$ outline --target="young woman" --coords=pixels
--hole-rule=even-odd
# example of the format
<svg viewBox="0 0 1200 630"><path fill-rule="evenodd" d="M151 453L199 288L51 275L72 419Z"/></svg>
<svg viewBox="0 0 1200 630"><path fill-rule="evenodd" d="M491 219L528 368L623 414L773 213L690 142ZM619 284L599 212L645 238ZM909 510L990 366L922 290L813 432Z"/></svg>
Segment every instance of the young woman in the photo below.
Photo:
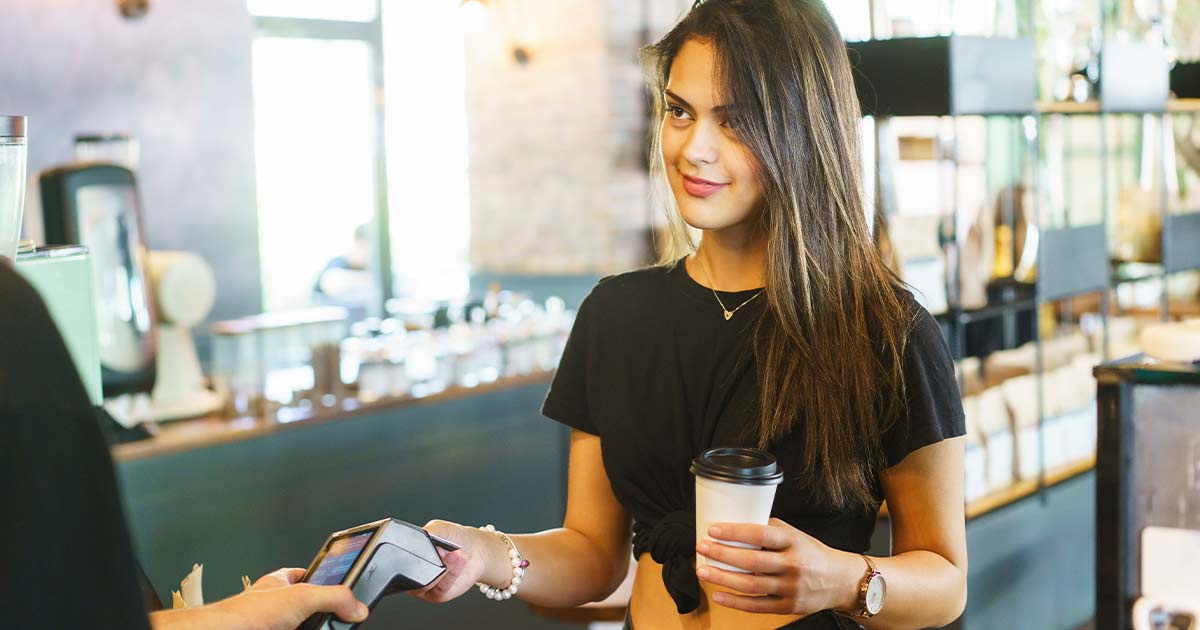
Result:
<svg viewBox="0 0 1200 630"><path fill-rule="evenodd" d="M542 413L572 427L568 508L562 529L510 537L436 520L427 529L465 547L446 556L447 574L419 597L436 603L454 598L482 583L542 606L571 607L608 596L627 574L631 542L637 565L628 625L640 630L682 628L924 628L953 622L965 606L967 565L963 505L963 417L951 360L936 323L883 264L868 231L859 163L858 106L845 45L820 0L709 0L698 4L649 54L660 98L657 179L669 185L676 228L663 265L602 279L583 303ZM707 533L717 541L751 543L761 551L715 543L695 545L692 459L708 448L753 445L773 452L785 473L769 525L719 524ZM893 524L892 557L866 558L877 511L885 498ZM752 571L742 574L694 564L695 553Z"/></svg>

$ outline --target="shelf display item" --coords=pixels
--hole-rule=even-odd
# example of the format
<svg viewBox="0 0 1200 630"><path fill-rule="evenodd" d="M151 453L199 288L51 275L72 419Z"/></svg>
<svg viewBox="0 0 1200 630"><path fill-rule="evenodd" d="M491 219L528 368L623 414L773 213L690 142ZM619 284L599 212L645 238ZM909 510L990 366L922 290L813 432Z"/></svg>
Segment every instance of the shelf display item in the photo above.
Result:
<svg viewBox="0 0 1200 630"><path fill-rule="evenodd" d="M942 313L948 308L948 298L946 290L946 259L940 244L940 234L943 220L937 215L908 216L896 214L889 221L889 237L900 271L901 278L912 287L917 301L931 313Z"/></svg>
<svg viewBox="0 0 1200 630"><path fill-rule="evenodd" d="M1159 263L1162 259L1161 236L1161 198L1158 191L1147 190L1137 186L1129 186L1121 189L1118 195L1116 218L1117 223L1115 249L1114 254L1118 260L1128 262Z"/></svg>
<svg viewBox="0 0 1200 630"><path fill-rule="evenodd" d="M990 492L996 492L1010 487L1015 479L1014 463L1016 459L1013 423L1001 389L994 387L985 390L978 395L977 422L981 430L987 454L987 485Z"/></svg>
<svg viewBox="0 0 1200 630"><path fill-rule="evenodd" d="M1200 323L1194 321L1190 322L1181 322L1165 323L1149 326L1141 332L1139 339L1141 347L1148 356L1161 361L1191 364L1200 362Z"/></svg>
<svg viewBox="0 0 1200 630"><path fill-rule="evenodd" d="M1016 435L1016 473L1018 478L1023 481L1038 479L1042 468L1040 451L1042 437L1039 425L1039 414L1037 400L1038 379L1036 375L1028 374L1007 380L1000 385L1006 406L1012 416Z"/></svg>
<svg viewBox="0 0 1200 630"><path fill-rule="evenodd" d="M1036 345L1030 343L1014 349L998 351L991 354L984 360L984 378L988 386L994 386L1016 377L1033 373L1037 363Z"/></svg>
<svg viewBox="0 0 1200 630"><path fill-rule="evenodd" d="M978 424L978 412L979 400L977 396L970 395L964 397L962 402L966 419L966 442L964 456L964 488L965 500L969 502L984 498L988 493L988 475L987 454L982 431Z"/></svg>

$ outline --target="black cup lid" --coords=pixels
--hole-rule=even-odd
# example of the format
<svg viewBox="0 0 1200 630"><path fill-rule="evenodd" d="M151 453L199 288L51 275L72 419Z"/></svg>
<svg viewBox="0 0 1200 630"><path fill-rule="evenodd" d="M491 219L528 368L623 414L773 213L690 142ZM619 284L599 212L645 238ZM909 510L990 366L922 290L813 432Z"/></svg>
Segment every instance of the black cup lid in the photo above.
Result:
<svg viewBox="0 0 1200 630"><path fill-rule="evenodd" d="M775 457L762 449L730 447L708 449L693 461L690 470L695 475L721 481L745 485L776 485L783 481L783 473L778 467Z"/></svg>

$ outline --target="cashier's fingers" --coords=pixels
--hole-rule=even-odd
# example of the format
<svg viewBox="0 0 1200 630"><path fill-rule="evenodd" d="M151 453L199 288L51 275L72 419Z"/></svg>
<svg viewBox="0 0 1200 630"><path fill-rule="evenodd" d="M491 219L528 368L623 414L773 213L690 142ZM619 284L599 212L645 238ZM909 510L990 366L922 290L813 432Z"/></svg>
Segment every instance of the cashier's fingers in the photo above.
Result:
<svg viewBox="0 0 1200 630"><path fill-rule="evenodd" d="M263 576L256 581L251 588L255 589L276 588L298 583L305 573L305 569L293 568L282 568Z"/></svg>
<svg viewBox="0 0 1200 630"><path fill-rule="evenodd" d="M288 584L296 584L302 579L306 571L304 568L286 568L275 571L274 573L284 578Z"/></svg>
<svg viewBox="0 0 1200 630"><path fill-rule="evenodd" d="M369 614L368 608L357 600L349 588L343 585L333 586L324 586L309 584L297 584L286 589L298 599L298 607L304 611L304 618L319 612L331 612L343 621L359 622L365 619Z"/></svg>
<svg viewBox="0 0 1200 630"><path fill-rule="evenodd" d="M300 581L300 578L304 577L304 569L277 569L257 579L250 588L252 590L261 590L269 588L278 588L290 585ZM295 571L299 571L298 575Z"/></svg>

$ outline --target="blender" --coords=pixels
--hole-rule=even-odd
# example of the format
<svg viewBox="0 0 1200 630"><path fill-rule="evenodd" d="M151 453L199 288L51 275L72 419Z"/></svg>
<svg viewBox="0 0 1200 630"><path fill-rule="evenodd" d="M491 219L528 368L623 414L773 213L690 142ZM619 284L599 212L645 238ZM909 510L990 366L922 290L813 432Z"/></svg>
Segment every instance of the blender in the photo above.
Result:
<svg viewBox="0 0 1200 630"><path fill-rule="evenodd" d="M0 263L12 265L17 251L23 213L26 178L26 118L22 116L10 116L0 115Z"/></svg>

